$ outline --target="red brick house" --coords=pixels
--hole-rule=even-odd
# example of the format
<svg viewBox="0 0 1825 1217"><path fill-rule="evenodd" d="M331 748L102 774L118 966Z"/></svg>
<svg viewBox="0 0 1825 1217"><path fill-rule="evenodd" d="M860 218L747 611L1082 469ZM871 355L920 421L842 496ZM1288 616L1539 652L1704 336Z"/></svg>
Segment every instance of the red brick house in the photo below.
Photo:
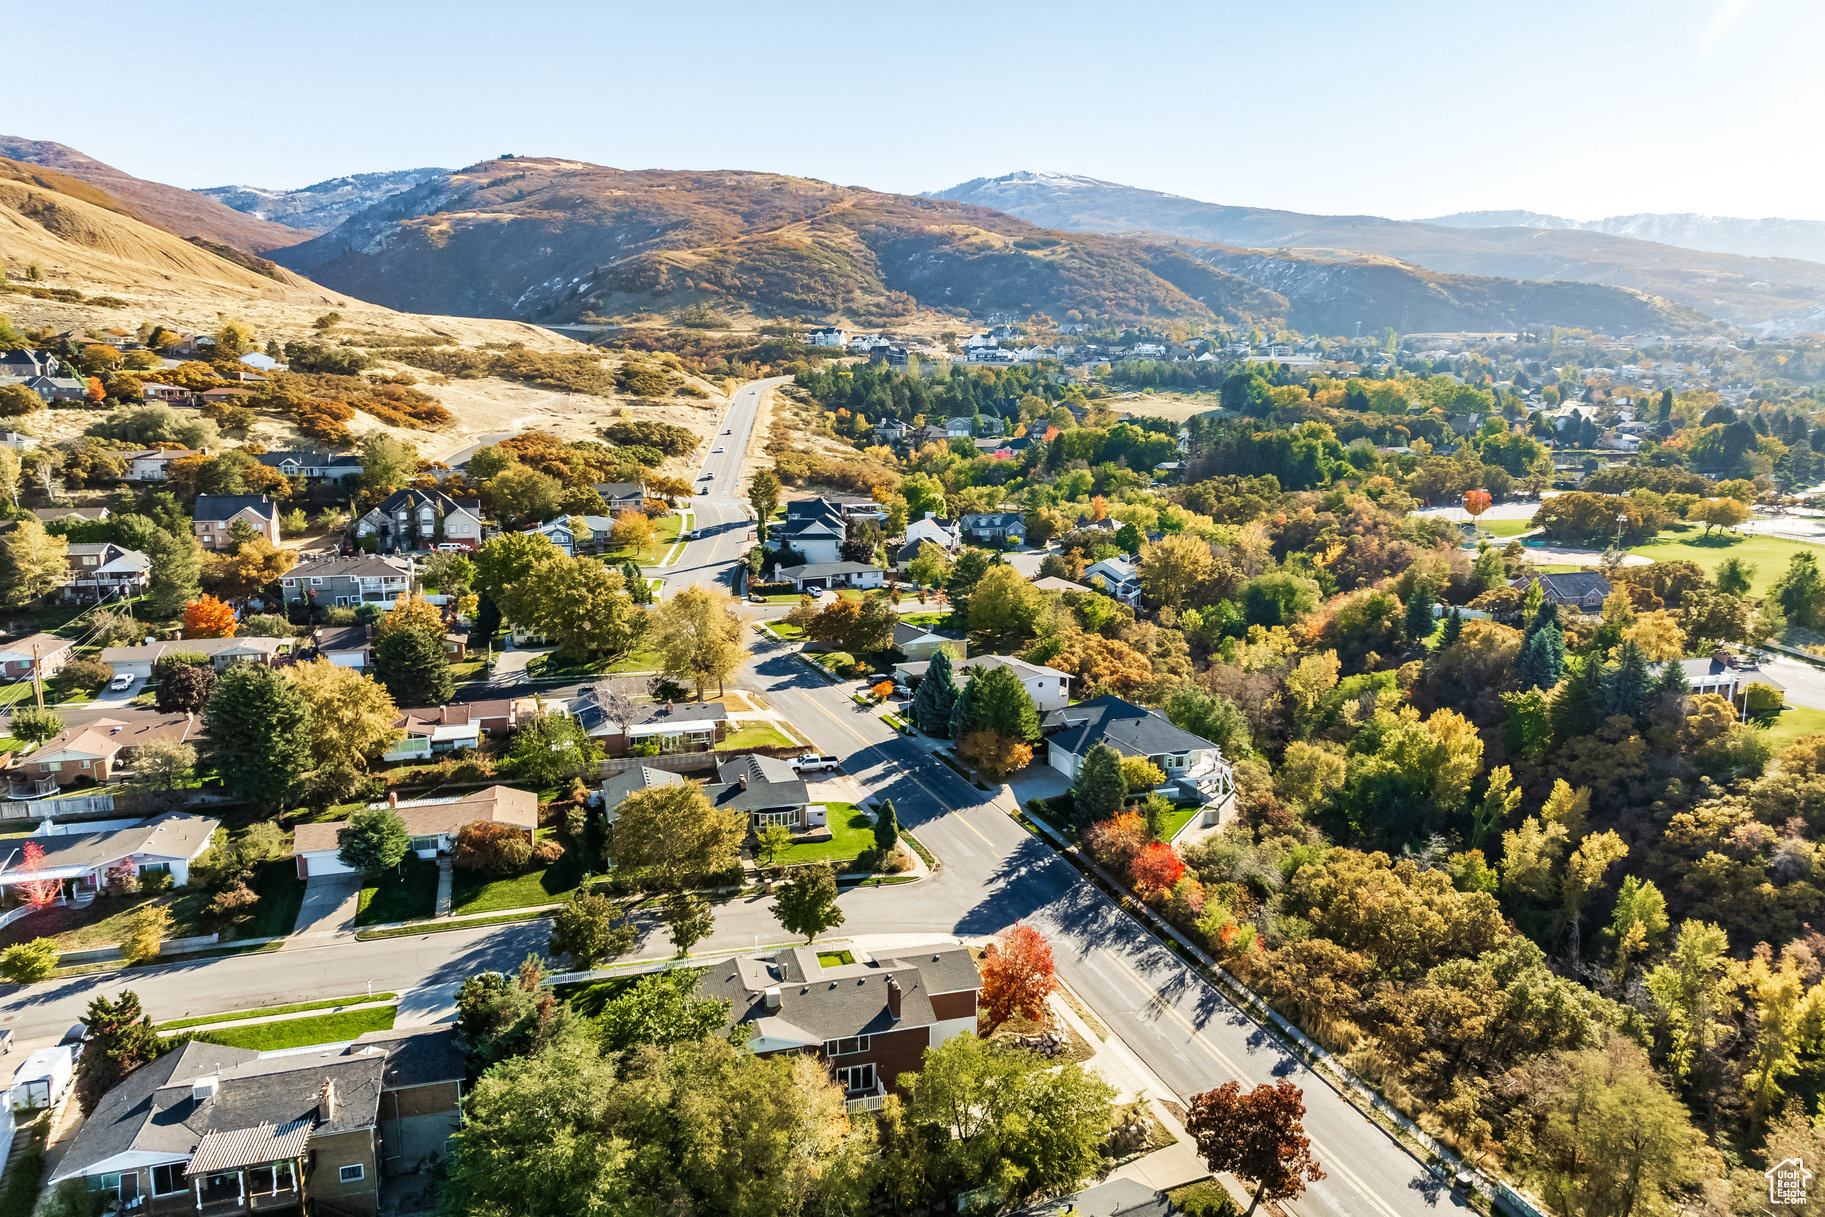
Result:
<svg viewBox="0 0 1825 1217"><path fill-rule="evenodd" d="M700 994L730 1003L729 1030L742 1025L751 1030L747 1049L757 1054L810 1053L823 1059L844 1089L851 1109L875 1110L903 1073L918 1073L926 1049L936 1047L954 1036L976 1033L979 974L966 946L948 943L895 949L872 959L852 948L855 963L824 967L815 948L797 947L764 956L734 958L712 965L700 980Z"/></svg>

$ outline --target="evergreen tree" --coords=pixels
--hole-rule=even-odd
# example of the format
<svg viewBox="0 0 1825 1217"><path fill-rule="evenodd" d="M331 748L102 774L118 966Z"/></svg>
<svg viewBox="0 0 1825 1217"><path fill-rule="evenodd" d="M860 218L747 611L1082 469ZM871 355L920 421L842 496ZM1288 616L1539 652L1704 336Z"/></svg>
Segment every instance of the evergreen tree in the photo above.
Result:
<svg viewBox="0 0 1825 1217"><path fill-rule="evenodd" d="M163 617L173 617L200 595L203 552L193 534L187 530L177 534L160 529L153 533L146 549L151 564L148 588L153 614Z"/></svg>
<svg viewBox="0 0 1825 1217"><path fill-rule="evenodd" d="M1092 746L1084 758L1072 788L1074 821L1081 827L1112 818L1120 812L1126 798L1127 786L1121 767L1121 756L1107 744L1099 743Z"/></svg>
<svg viewBox="0 0 1825 1217"><path fill-rule="evenodd" d="M1435 600L1431 587L1422 581L1416 581L1406 604L1405 624L1407 635L1413 643L1418 644L1431 636L1435 626L1434 608Z"/></svg>
<svg viewBox="0 0 1825 1217"><path fill-rule="evenodd" d="M1523 689L1539 688L1550 689L1559 682L1563 672L1564 660L1564 637L1556 622L1549 622L1546 627L1536 631L1523 643L1518 662L1518 673Z"/></svg>
<svg viewBox="0 0 1825 1217"><path fill-rule="evenodd" d="M951 715L959 695L949 648L940 648L929 664L924 678L915 694L913 703L914 717L919 728L929 735L939 736L948 735Z"/></svg>
<svg viewBox="0 0 1825 1217"><path fill-rule="evenodd" d="M1036 706L1015 672L1006 665L978 668L967 687L968 708L962 719L962 734L978 731L991 731L1014 740L1030 742L1039 739L1040 721Z"/></svg>
<svg viewBox="0 0 1825 1217"><path fill-rule="evenodd" d="M1692 689L1679 660L1675 659L1666 662L1655 681L1654 692L1657 698L1670 695L1683 697L1691 695Z"/></svg>
<svg viewBox="0 0 1825 1217"><path fill-rule="evenodd" d="M1440 651L1454 644L1461 638L1464 620L1461 610L1454 606L1445 618L1439 646Z"/></svg>
<svg viewBox="0 0 1825 1217"><path fill-rule="evenodd" d="M156 1058L161 1050L159 1037L134 990L125 990L111 1003L103 994L93 997L84 1014L84 1025L87 1029L83 1053L78 1062L77 1077L78 1098L84 1113L92 1112L103 1096L134 1070Z"/></svg>
<svg viewBox="0 0 1825 1217"><path fill-rule="evenodd" d="M478 603L471 638L472 642L487 646L500 631L502 624L502 615L497 605L487 591L481 591L478 596Z"/></svg>
<svg viewBox="0 0 1825 1217"><path fill-rule="evenodd" d="M948 733L953 741L959 741L972 729L974 680L963 685L954 700L948 722Z"/></svg>
<svg viewBox="0 0 1825 1217"><path fill-rule="evenodd" d="M1653 681L1645 653L1636 641L1626 640L1621 645L1616 666L1604 674L1604 708L1606 716L1620 714L1628 717L1638 724L1644 722L1652 699Z"/></svg>
<svg viewBox="0 0 1825 1217"><path fill-rule="evenodd" d="M623 577L633 603L639 605L651 605L654 601L651 586L636 562L631 557L621 566Z"/></svg>
<svg viewBox="0 0 1825 1217"><path fill-rule="evenodd" d="M891 855L898 843L900 832L897 819L897 813L892 800L886 800L877 813L873 831L875 847L885 857Z"/></svg>
<svg viewBox="0 0 1825 1217"><path fill-rule="evenodd" d="M407 629L388 634L375 645L375 676L386 688L398 706L408 708L441 706L450 700L454 687L442 641L423 630Z"/></svg>
<svg viewBox="0 0 1825 1217"><path fill-rule="evenodd" d="M1583 658L1554 691L1549 712L1554 743L1561 743L1572 738L1593 734L1602 724L1605 703L1602 659L1598 656L1590 655Z"/></svg>
<svg viewBox="0 0 1825 1217"><path fill-rule="evenodd" d="M242 663L231 666L219 679L203 714L204 729L212 759L229 792L243 796L257 809L269 812L288 803L295 796L301 776L311 768L310 710L302 694L276 670L260 664Z"/></svg>

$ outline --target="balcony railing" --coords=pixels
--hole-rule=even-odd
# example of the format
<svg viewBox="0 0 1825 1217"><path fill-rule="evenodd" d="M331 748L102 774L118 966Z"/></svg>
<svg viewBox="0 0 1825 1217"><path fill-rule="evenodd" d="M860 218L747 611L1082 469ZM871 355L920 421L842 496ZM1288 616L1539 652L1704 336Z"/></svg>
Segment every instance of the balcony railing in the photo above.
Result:
<svg viewBox="0 0 1825 1217"><path fill-rule="evenodd" d="M381 758L386 761L397 761L429 758L432 754L432 743L428 736L414 736L402 739L391 745Z"/></svg>
<svg viewBox="0 0 1825 1217"><path fill-rule="evenodd" d="M885 1089L877 1082L872 1090L849 1093L845 1100L847 1110L851 1113L880 1111L883 1107L886 1095Z"/></svg>

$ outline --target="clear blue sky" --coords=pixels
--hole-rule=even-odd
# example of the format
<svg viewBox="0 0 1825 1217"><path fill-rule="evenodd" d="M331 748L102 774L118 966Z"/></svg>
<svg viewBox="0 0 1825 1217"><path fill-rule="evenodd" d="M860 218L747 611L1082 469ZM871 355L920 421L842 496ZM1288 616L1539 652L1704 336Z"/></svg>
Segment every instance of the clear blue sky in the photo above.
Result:
<svg viewBox="0 0 1825 1217"><path fill-rule="evenodd" d="M1644 210L1825 219L1817 123L1825 108L1825 7L1808 0L1400 0L1396 2L791 4L367 2L143 4L101 0L74 14L56 5L14 6L8 44L49 50L30 72L9 72L7 133L62 142L139 175L190 187L234 183L293 187L345 172L467 163L505 152L565 156L623 167L763 169L909 193L1021 168L1074 172L1226 203L1414 217L1467 209L1524 208L1586 218Z"/></svg>

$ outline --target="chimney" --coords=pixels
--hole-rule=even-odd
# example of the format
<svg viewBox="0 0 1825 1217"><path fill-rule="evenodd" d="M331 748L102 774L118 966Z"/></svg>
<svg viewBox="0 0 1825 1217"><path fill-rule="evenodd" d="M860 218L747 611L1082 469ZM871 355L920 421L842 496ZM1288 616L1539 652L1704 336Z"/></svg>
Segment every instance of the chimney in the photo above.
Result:
<svg viewBox="0 0 1825 1217"><path fill-rule="evenodd" d="M336 1100L332 1081L326 1080L322 1083L317 1102L317 1118L319 1122L327 1124L334 1119L336 1107Z"/></svg>
<svg viewBox="0 0 1825 1217"><path fill-rule="evenodd" d="M192 1089L193 1104L200 1104L214 1097L217 1092L219 1084L218 1077L212 1074L196 1078L193 1082Z"/></svg>
<svg viewBox="0 0 1825 1217"><path fill-rule="evenodd" d="M937 518L937 512L928 509L924 514L924 519L933 519Z"/></svg>
<svg viewBox="0 0 1825 1217"><path fill-rule="evenodd" d="M669 700L666 704L666 713L669 717L674 711L674 703Z"/></svg>
<svg viewBox="0 0 1825 1217"><path fill-rule="evenodd" d="M389 790L387 797L387 803L390 808L397 808L399 799L397 790Z"/></svg>
<svg viewBox="0 0 1825 1217"><path fill-rule="evenodd" d="M902 1014L902 990L896 978L889 976L886 982L888 1012L891 1019L896 1022L900 1021Z"/></svg>
<svg viewBox="0 0 1825 1217"><path fill-rule="evenodd" d="M776 1012L781 1008L782 998L780 986L770 986L763 993L764 1008L770 1012Z"/></svg>

